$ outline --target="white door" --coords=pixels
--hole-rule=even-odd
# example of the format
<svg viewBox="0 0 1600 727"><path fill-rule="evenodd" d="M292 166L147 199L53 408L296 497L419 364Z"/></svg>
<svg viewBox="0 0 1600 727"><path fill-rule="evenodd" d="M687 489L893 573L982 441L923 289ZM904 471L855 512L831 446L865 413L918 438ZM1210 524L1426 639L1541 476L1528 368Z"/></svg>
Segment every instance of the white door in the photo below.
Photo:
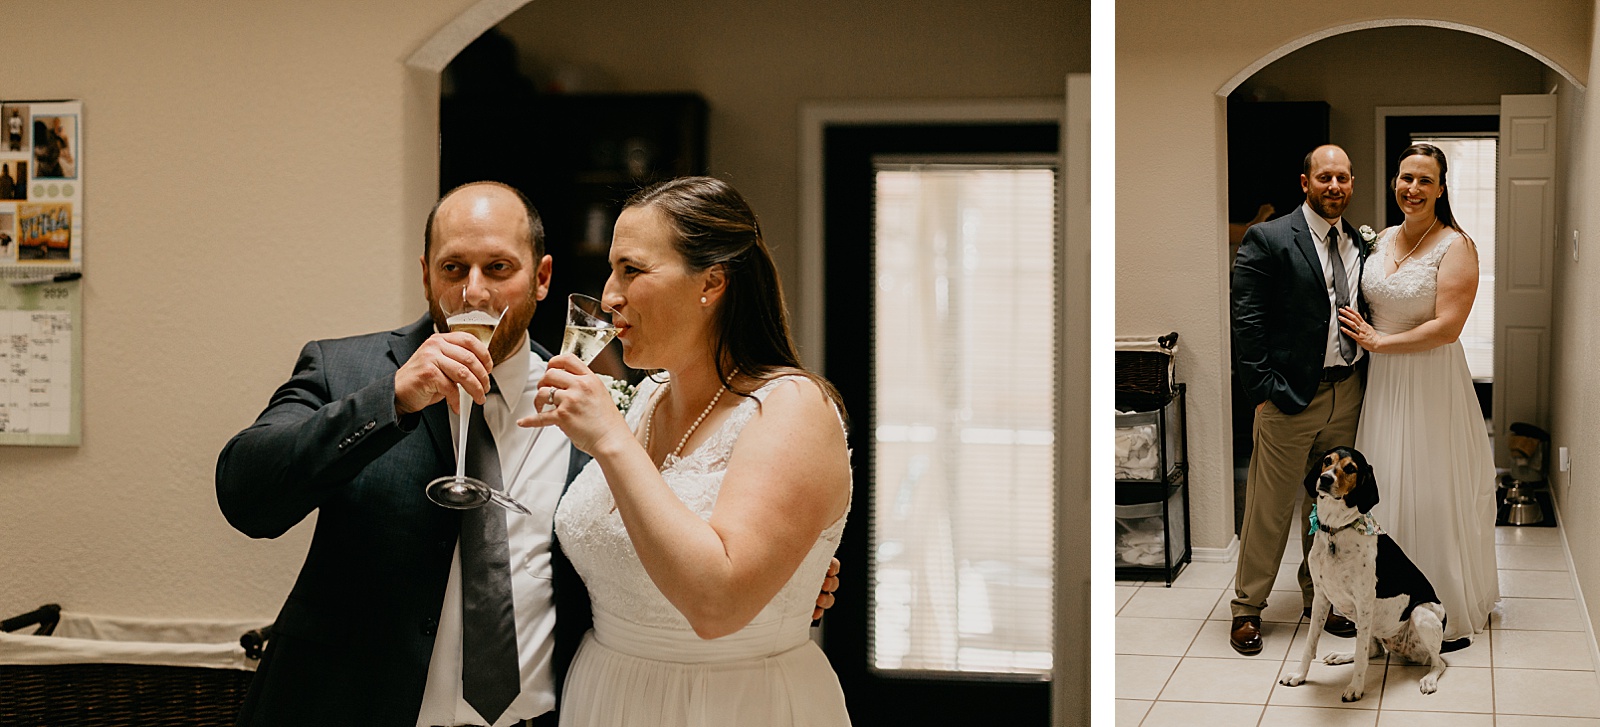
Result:
<svg viewBox="0 0 1600 727"><path fill-rule="evenodd" d="M1501 96L1496 239L1501 240L1496 262L1495 353L1493 399L1495 458L1498 466L1507 466L1506 446L1509 423L1521 421L1548 428L1549 385L1548 381L1555 237L1557 96L1549 94Z"/></svg>
<svg viewBox="0 0 1600 727"><path fill-rule="evenodd" d="M1087 431L1091 417L1089 371L1091 354L1090 311L1090 79L1088 74L1069 74L1066 84L1060 193L1059 237L1065 250L1058 258L1057 278L1060 286L1056 326L1062 339L1057 347L1060 397L1059 431ZM1088 437L1063 437L1057 450L1055 654L1087 654L1090 650L1090 564L1089 559L1091 522L1089 461L1091 457ZM1065 657L1053 659L1052 702L1052 727L1089 727L1091 678L1087 660ZM1109 689L1105 674L1096 679Z"/></svg>

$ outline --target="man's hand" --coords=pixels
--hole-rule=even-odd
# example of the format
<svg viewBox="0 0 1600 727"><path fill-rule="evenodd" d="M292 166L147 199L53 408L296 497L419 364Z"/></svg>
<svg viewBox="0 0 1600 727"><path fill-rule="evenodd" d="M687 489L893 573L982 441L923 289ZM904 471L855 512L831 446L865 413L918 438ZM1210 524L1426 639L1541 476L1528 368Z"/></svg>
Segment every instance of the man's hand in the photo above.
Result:
<svg viewBox="0 0 1600 727"><path fill-rule="evenodd" d="M834 593L839 585L838 573L841 567L840 561L836 558L832 558L820 591L813 614L813 621L819 620L825 611L833 606L835 602Z"/></svg>
<svg viewBox="0 0 1600 727"><path fill-rule="evenodd" d="M447 401L452 411L458 411L458 399L454 394L456 385L460 385L480 406L488 389L492 360L486 346L474 335L463 332L433 334L395 374L395 404L397 414L401 416L416 412L443 399Z"/></svg>

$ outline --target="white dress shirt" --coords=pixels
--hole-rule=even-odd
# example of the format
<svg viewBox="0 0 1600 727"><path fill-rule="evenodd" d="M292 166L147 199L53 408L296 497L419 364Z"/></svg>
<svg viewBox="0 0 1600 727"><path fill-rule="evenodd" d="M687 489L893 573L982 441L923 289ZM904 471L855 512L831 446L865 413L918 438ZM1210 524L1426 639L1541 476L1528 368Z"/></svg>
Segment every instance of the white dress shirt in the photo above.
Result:
<svg viewBox="0 0 1600 727"><path fill-rule="evenodd" d="M549 427L534 441L537 429L518 427L515 420L535 413L537 383L545 372L546 362L533 355L526 342L519 352L496 366L492 375L500 391L487 396L483 414L494 437L508 494L533 512L531 516L484 505L506 515L514 616L522 690L492 727L502 727L544 714L556 707L552 663L555 619L550 548L554 513L564 486L569 460L569 441L558 427ZM462 696L462 594L459 542L453 558L418 722L419 727L438 725L487 725ZM452 443L458 440L459 418L451 414Z"/></svg>
<svg viewBox="0 0 1600 727"><path fill-rule="evenodd" d="M1345 361L1341 352L1339 341L1340 330L1334 284L1332 260L1328 253L1326 241L1329 229L1338 229L1339 253L1342 258L1349 287L1348 300L1353 308L1359 299L1360 271L1360 255L1354 241L1343 228L1342 219L1331 224L1310 208L1309 203L1302 203L1301 210L1309 224L1309 229L1323 274L1331 314L1326 341L1324 367L1352 365L1366 354L1358 345L1354 360Z"/></svg>

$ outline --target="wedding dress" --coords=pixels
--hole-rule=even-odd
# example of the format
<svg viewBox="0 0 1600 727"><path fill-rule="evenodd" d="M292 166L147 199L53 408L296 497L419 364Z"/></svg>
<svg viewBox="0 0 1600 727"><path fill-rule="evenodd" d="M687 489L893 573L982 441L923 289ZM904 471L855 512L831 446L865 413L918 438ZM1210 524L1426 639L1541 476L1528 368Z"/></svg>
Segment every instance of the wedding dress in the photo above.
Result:
<svg viewBox="0 0 1600 727"><path fill-rule="evenodd" d="M590 727L628 725L671 727L743 725L835 726L849 724L841 687L826 657L808 635L817 593L845 524L844 514L821 532L793 576L747 626L732 635L703 641L650 580L625 529L598 463L592 461L574 481L558 506L555 526L562 546L589 589L595 628L585 636L565 683L559 709L562 727ZM741 401L724 423L703 445L679 458L669 455L661 470L665 482L690 509L709 521L736 440L765 397L785 379L776 379ZM660 387L648 379L640 388L625 419L635 431Z"/></svg>
<svg viewBox="0 0 1600 727"><path fill-rule="evenodd" d="M1373 511L1379 523L1426 576L1439 596L1447 614L1446 640L1468 636L1485 629L1488 615L1499 596L1494 544L1495 472L1486 427L1460 341L1423 351L1403 354L1370 354L1365 397L1355 443L1373 468L1381 499ZM1380 239L1377 252L1368 259L1361 288L1371 308L1371 325L1382 334L1400 333L1434 318L1439 264L1451 244L1463 241L1459 233L1444 238L1422 256L1404 261L1394 273L1385 276L1398 228L1390 228Z"/></svg>

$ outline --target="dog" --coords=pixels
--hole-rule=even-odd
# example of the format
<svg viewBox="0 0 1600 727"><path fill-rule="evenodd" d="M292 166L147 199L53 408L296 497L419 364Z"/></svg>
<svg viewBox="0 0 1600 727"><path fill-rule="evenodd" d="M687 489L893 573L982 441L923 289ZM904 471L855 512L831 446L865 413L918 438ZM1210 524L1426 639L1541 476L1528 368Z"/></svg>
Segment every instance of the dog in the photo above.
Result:
<svg viewBox="0 0 1600 727"><path fill-rule="evenodd" d="M1427 578L1370 516L1370 510L1379 502L1379 492L1371 467L1360 452L1347 446L1329 449L1303 480L1308 496L1317 501L1313 516L1317 531L1308 557L1314 592L1309 634L1298 671L1288 673L1278 681L1285 686L1298 686L1305 681L1330 606L1335 606L1357 625L1355 652L1330 654L1322 660L1329 665L1356 663L1351 681L1341 694L1341 701L1352 702L1362 699L1369 658L1380 654L1379 645L1414 662L1432 667L1419 683L1422 694L1433 694L1447 666L1441 655L1447 613Z"/></svg>

